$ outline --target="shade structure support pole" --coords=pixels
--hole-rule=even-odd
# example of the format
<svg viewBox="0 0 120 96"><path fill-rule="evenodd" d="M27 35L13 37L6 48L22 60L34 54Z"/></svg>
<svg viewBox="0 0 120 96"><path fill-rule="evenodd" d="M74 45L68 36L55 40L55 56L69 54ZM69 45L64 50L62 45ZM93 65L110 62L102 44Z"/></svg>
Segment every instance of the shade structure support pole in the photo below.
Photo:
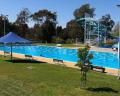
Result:
<svg viewBox="0 0 120 96"><path fill-rule="evenodd" d="M116 78L120 79L120 21L119 24L119 33L118 46L118 77Z"/></svg>
<svg viewBox="0 0 120 96"><path fill-rule="evenodd" d="M11 61L13 59L12 56L13 55L12 52L12 43L10 44L11 48Z"/></svg>

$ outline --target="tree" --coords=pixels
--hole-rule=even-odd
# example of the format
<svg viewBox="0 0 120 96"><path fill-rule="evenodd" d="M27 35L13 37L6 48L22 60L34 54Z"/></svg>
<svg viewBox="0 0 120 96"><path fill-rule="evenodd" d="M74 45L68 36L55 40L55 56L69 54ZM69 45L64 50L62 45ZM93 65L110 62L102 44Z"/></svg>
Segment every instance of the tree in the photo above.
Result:
<svg viewBox="0 0 120 96"><path fill-rule="evenodd" d="M43 34L43 40L49 42L49 44L52 40L52 37L55 36L55 31L56 33L55 29L56 31L56 20L57 16L55 12L52 13L52 12L45 9L44 10L40 10L37 12L36 12L33 14L31 16L33 20L34 22L35 20L35 23L39 25L40 28L41 26L41 30Z"/></svg>
<svg viewBox="0 0 120 96"><path fill-rule="evenodd" d="M26 32L28 32L28 24L27 23L29 22L30 14L30 10L29 12L28 8L23 8L17 16L17 18L15 22L15 24L18 28L18 34L23 37L26 37Z"/></svg>
<svg viewBox="0 0 120 96"><path fill-rule="evenodd" d="M23 8L17 16L16 24L27 24L25 23L29 22L30 14L30 10L29 12L28 8Z"/></svg>
<svg viewBox="0 0 120 96"><path fill-rule="evenodd" d="M110 14L107 14L101 17L103 18L100 19L100 23L104 25L107 29L107 33L111 33L113 27L115 23L114 22L111 18Z"/></svg>
<svg viewBox="0 0 120 96"><path fill-rule="evenodd" d="M74 34L80 34L76 36L80 36L78 37L83 43L84 39L84 26L83 26L85 22L86 21L82 21L82 25L80 20L78 23L78 19L85 18L86 14L90 16L88 17L93 17L96 15L94 14L95 8L91 8L90 5L91 4L85 4L83 5L79 8L74 11L73 16L74 14L75 20L73 21L72 20L69 22L73 22L74 25L74 28L71 29L75 31ZM76 22L79 24L74 23ZM73 32L72 31L72 33L73 33Z"/></svg>
<svg viewBox="0 0 120 96"><path fill-rule="evenodd" d="M83 5L79 8L75 10L73 14L74 14L75 19L82 18L86 17L85 16L85 12L86 13L90 16L88 17L94 17L96 15L94 14L95 8L91 8L90 5L91 4L85 4Z"/></svg>
<svg viewBox="0 0 120 96"><path fill-rule="evenodd" d="M33 28L34 34L33 33L34 39L35 40L36 40L39 41L37 40L43 41L43 34L41 26L38 25L40 24L35 24Z"/></svg>
<svg viewBox="0 0 120 96"><path fill-rule="evenodd" d="M68 37L68 32L67 28L63 28L62 37L65 41L66 40L70 37Z"/></svg>
<svg viewBox="0 0 120 96"><path fill-rule="evenodd" d="M63 31L62 26L57 26L56 31L56 35L61 38L62 38L63 34Z"/></svg>
<svg viewBox="0 0 120 96"><path fill-rule="evenodd" d="M18 31L19 27L20 26L18 26L14 23L10 23L9 28L10 31L14 32L19 35Z"/></svg>
<svg viewBox="0 0 120 96"><path fill-rule="evenodd" d="M84 36L82 27L80 26L79 25L76 21L77 20L72 20L68 22L66 27L68 32L68 36L69 38L74 40L74 42L76 38L80 38L80 41L83 41Z"/></svg>
<svg viewBox="0 0 120 96"><path fill-rule="evenodd" d="M41 26L43 35L43 39L46 43L46 41L49 43L51 43L52 39L53 36L54 38L55 34L55 28L53 23L49 21L47 21Z"/></svg>
<svg viewBox="0 0 120 96"><path fill-rule="evenodd" d="M89 54L89 46L84 47L86 48L79 48L78 51L78 56L79 60L76 66L80 67L81 73L81 85L80 83L81 87L85 87L86 85L87 77L87 73L91 67L92 62L91 64L90 60L94 57L93 56L92 54Z"/></svg>
<svg viewBox="0 0 120 96"><path fill-rule="evenodd" d="M56 24L56 21L57 17L56 12L53 12L52 14L52 12L45 9L44 10L40 10L37 12L36 12L33 14L31 16L33 20L34 21L38 24L42 25L43 24L47 21L51 21L52 23Z"/></svg>

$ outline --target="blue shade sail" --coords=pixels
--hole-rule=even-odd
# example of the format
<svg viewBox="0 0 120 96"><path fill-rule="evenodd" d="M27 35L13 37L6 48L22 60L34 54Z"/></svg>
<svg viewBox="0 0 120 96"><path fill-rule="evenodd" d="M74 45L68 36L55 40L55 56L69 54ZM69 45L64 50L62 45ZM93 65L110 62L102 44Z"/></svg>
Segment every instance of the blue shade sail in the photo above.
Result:
<svg viewBox="0 0 120 96"><path fill-rule="evenodd" d="M31 41L25 39L19 36L12 32L9 32L8 34L0 38L0 43L31 43Z"/></svg>

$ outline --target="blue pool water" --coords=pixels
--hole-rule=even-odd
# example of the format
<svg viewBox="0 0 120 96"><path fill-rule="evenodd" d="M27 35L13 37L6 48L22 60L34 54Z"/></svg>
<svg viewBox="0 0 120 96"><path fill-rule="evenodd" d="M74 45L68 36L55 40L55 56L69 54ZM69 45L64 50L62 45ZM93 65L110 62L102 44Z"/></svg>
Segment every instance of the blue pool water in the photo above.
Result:
<svg viewBox="0 0 120 96"><path fill-rule="evenodd" d="M77 53L77 49L73 49L63 48L56 47L40 46L13 46L13 51L14 53L18 53L30 55L35 56L40 56L48 58L52 58L59 59L67 61L76 62L78 61ZM91 61L93 64L94 65L105 67L114 68L118 68L118 63L117 54L110 53L106 52L102 52L90 51L93 55L94 57ZM10 52L10 47L6 46L2 47L4 46L0 46L0 50L1 50L5 51Z"/></svg>

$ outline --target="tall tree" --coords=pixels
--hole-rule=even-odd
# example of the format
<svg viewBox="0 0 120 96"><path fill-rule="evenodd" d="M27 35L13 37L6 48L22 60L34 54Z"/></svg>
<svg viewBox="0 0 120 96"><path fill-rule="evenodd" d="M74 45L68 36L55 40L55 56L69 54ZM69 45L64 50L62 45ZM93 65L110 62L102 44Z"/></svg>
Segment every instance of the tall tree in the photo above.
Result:
<svg viewBox="0 0 120 96"><path fill-rule="evenodd" d="M27 24L25 23L29 22L30 14L30 12L28 8L23 8L17 16L17 18L16 23L19 24Z"/></svg>
<svg viewBox="0 0 120 96"><path fill-rule="evenodd" d="M76 38L80 38L80 41L83 41L84 36L82 27L80 26L79 25L76 21L77 20L72 20L68 22L66 27L68 32L68 36L70 39L74 39L75 41Z"/></svg>
<svg viewBox="0 0 120 96"><path fill-rule="evenodd" d="M70 37L68 37L68 32L67 28L63 28L62 32L63 31L62 35L63 33L62 38L62 39L66 40Z"/></svg>
<svg viewBox="0 0 120 96"><path fill-rule="evenodd" d="M90 16L88 17L93 17L96 15L94 14L95 8L93 8L89 5L91 4L85 4L81 6L79 7L81 8L76 9L73 14L75 18L75 20L71 20L68 24L68 26L70 22L71 24L69 25L75 25L70 28L70 27L67 28L73 32L71 33L75 35L74 36L78 37L83 43L84 39L84 25L85 21L83 20L84 21L79 21L77 20L83 18L87 15L86 14ZM76 22L79 24L74 23Z"/></svg>
<svg viewBox="0 0 120 96"><path fill-rule="evenodd" d="M56 12L53 12L52 14L52 12L45 9L44 10L40 10L37 12L36 12L33 14L31 16L33 20L33 22L34 20L36 24L40 24L38 25L43 29L41 30L43 34L44 41L51 42L52 37L55 35L56 23L56 21L57 17Z"/></svg>
<svg viewBox="0 0 120 96"><path fill-rule="evenodd" d="M33 14L31 16L33 20L34 21L38 24L42 25L43 24L47 21L51 21L51 22L56 24L56 21L57 17L56 12L51 13L53 12L46 10L48 9L43 9L45 10L40 10L37 12L36 12Z"/></svg>
<svg viewBox="0 0 120 96"><path fill-rule="evenodd" d="M91 8L90 5L91 4L85 4L83 5L79 8L75 10L73 14L74 14L75 19L82 18L84 18L86 13L91 17L94 17L95 13L94 15L95 8Z"/></svg>
<svg viewBox="0 0 120 96"><path fill-rule="evenodd" d="M29 20L30 16L30 10L29 12L28 8L23 8L17 16L17 20L15 22L16 26L20 29L18 29L18 34L23 37L25 37L26 33L28 30L28 24L27 24Z"/></svg>
<svg viewBox="0 0 120 96"><path fill-rule="evenodd" d="M51 43L53 35L54 37L55 35L55 28L53 23L49 21L47 21L40 27L42 27L43 39L46 43L46 41L49 43Z"/></svg>
<svg viewBox="0 0 120 96"><path fill-rule="evenodd" d="M34 34L33 35L35 40L43 41L43 34L41 26L38 25L40 24L35 24L33 28L34 32Z"/></svg>
<svg viewBox="0 0 120 96"><path fill-rule="evenodd" d="M102 17L100 20L100 21L107 29L108 34L110 32L111 32L112 29L115 23L114 22L111 18L110 14L107 14L103 16Z"/></svg>
<svg viewBox="0 0 120 96"><path fill-rule="evenodd" d="M56 35L61 38L63 37L63 33L62 26L57 26L56 31Z"/></svg>

